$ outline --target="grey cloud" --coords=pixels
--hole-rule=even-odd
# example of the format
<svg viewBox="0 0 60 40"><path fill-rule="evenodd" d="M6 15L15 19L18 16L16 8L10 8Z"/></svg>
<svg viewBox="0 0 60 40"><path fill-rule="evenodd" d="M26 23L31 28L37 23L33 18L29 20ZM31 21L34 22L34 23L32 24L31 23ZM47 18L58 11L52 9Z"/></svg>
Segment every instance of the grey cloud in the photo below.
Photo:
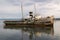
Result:
<svg viewBox="0 0 60 40"><path fill-rule="evenodd" d="M25 3L24 6L30 6L34 4L35 3Z"/></svg>
<svg viewBox="0 0 60 40"><path fill-rule="evenodd" d="M53 0L51 0L32 0L35 2L49 2Z"/></svg>
<svg viewBox="0 0 60 40"><path fill-rule="evenodd" d="M21 1L22 2L24 6L28 6L33 4L32 1L22 0L6 0L7 3L12 5L17 6L21 5Z"/></svg>
<svg viewBox="0 0 60 40"><path fill-rule="evenodd" d="M20 5L20 1L18 0L6 0L6 2L10 3L12 5Z"/></svg>
<svg viewBox="0 0 60 40"><path fill-rule="evenodd" d="M56 9L58 9L58 7L55 7L55 6L59 6L60 4L59 3L60 3L60 0L29 0L29 1L28 0L23 0L23 6L26 6L26 8L27 8L30 10L32 9L32 7L30 7L28 8L28 6L30 6L36 2L36 3L39 3L40 6L39 7L40 9L38 9L40 13L43 15L47 15L48 14L48 15L51 13L51 14L54 14L55 15L54 13L58 13L59 14L60 12L59 13L57 11L55 11L54 6ZM17 8L18 8L21 2L21 0L0 0L0 4L1 4L0 6L3 4L4 7L7 5L11 5L11 6L14 6L14 7L10 7L6 9L9 9L9 13L7 13L8 10L7 11L5 11L6 14L3 13L3 14L0 14L0 17L7 17L8 16L8 17L21 17L21 14L17 14L17 13L19 13L20 11L18 11L19 9L16 9L14 8L15 6L18 6ZM26 14L28 12L26 9L24 9L24 13ZM15 11L12 10L12 11L9 8L14 9ZM2 13L4 9L2 10ZM31 9L29 9L29 8L31 8ZM14 14L15 12L16 14ZM7 4L5 5L5 4ZM53 6L53 5L55 5ZM4 8L2 7L2 8ZM52 7L50 8L50 7ZM59 5L58 4L59 4ZM38 7L37 7L38 8ZM17 11L17 12L16 12ZM0 12L1 13L1 12ZM11 12L11 13L10 13ZM57 17L58 17L58 16Z"/></svg>
<svg viewBox="0 0 60 40"><path fill-rule="evenodd" d="M53 0L52 2L58 5L60 5L60 0Z"/></svg>

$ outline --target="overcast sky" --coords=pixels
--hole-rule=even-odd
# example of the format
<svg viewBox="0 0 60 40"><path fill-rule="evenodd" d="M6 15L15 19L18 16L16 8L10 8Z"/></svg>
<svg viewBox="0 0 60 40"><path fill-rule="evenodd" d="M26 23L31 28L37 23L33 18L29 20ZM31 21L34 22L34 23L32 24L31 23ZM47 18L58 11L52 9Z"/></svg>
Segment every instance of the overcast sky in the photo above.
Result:
<svg viewBox="0 0 60 40"><path fill-rule="evenodd" d="M34 5L35 3L36 9L36 14L38 14L44 16L54 15L54 17L59 18L60 18L60 0L0 0L0 18L21 18L22 17L21 14L22 16L21 11L21 2L23 5L23 10L24 16L25 18L28 14L30 10L31 11L35 12Z"/></svg>

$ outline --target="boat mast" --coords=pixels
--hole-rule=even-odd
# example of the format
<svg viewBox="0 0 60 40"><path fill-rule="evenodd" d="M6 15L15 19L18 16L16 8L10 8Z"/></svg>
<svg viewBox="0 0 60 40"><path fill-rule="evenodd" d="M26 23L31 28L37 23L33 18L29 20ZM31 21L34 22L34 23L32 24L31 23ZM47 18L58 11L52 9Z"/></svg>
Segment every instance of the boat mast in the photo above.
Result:
<svg viewBox="0 0 60 40"><path fill-rule="evenodd" d="M34 15L34 22L35 24L35 20L36 12L36 4L34 2L34 12L35 10Z"/></svg>
<svg viewBox="0 0 60 40"><path fill-rule="evenodd" d="M36 4L34 2L34 8L35 12L34 17L36 16Z"/></svg>
<svg viewBox="0 0 60 40"><path fill-rule="evenodd" d="M36 4L34 4L35 14L36 12Z"/></svg>
<svg viewBox="0 0 60 40"><path fill-rule="evenodd" d="M21 1L21 8L22 18L22 22L24 18L23 15L23 5Z"/></svg>

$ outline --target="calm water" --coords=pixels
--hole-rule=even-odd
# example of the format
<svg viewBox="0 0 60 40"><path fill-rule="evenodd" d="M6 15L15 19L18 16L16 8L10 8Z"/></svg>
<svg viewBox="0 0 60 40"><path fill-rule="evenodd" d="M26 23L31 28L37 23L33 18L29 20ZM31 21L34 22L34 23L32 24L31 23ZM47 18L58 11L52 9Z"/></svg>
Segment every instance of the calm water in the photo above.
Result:
<svg viewBox="0 0 60 40"><path fill-rule="evenodd" d="M48 27L44 28L46 27L40 28L20 28L12 27L14 26L8 27L4 26L4 24L2 20L0 20L0 40L60 40L60 21L59 20L55 21L54 22L54 26L52 28ZM5 27L6 27L6 28L5 29Z"/></svg>

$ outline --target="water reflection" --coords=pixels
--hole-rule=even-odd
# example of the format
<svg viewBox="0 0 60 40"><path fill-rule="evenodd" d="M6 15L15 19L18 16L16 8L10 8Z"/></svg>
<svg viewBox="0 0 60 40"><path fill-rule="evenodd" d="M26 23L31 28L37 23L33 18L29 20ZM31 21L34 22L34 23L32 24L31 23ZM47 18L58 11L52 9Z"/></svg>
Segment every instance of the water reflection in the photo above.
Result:
<svg viewBox="0 0 60 40"><path fill-rule="evenodd" d="M32 27L34 26L30 27L31 26L27 27L23 27L15 26L11 25L13 26L10 25L8 26L4 26L4 29L18 29L16 30L20 29L22 34L21 33L22 37L21 39L24 40L47 40L51 39L50 40L54 38L52 38L54 35L54 28L51 26L38 27ZM52 37L51 38L51 36L52 36Z"/></svg>

